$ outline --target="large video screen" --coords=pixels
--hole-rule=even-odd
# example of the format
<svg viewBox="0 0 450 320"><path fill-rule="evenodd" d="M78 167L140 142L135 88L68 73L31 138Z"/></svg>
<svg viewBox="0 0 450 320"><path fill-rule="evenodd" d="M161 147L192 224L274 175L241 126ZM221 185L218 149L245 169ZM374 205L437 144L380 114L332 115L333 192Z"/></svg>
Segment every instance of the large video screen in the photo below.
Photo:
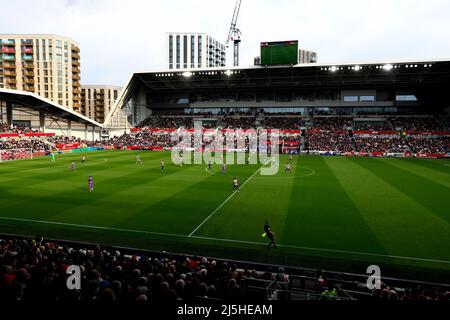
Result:
<svg viewBox="0 0 450 320"><path fill-rule="evenodd" d="M277 42L261 42L261 65L293 65L298 63L298 41L281 41Z"/></svg>

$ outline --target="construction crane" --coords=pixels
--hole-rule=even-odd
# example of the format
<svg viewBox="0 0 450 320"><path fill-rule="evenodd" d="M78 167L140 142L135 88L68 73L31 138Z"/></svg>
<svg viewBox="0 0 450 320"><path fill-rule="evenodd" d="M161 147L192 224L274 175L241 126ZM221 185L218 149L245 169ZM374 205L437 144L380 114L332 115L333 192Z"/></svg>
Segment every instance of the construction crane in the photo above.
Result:
<svg viewBox="0 0 450 320"><path fill-rule="evenodd" d="M240 30L236 26L242 0L237 0L236 3L234 10L233 16L226 43L226 46L228 49L230 41L232 41L234 46L234 66L239 66L239 44L241 41L241 37L240 39L241 34Z"/></svg>

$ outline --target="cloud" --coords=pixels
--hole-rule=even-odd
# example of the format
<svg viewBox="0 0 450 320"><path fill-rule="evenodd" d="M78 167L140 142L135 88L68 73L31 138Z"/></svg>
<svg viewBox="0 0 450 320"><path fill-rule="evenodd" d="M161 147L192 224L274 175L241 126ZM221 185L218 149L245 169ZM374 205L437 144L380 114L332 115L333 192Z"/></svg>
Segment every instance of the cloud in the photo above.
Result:
<svg viewBox="0 0 450 320"><path fill-rule="evenodd" d="M320 62L331 62L365 60L450 57L450 2L445 0L429 0L425 2L417 0L343 0L339 1L329 0L304 1L300 0L243 0L238 25L242 32L241 55L241 65L251 65L255 56L259 55L259 42L274 40L299 40L301 47L318 51ZM234 7L235 0L168 0L164 1L74 0L59 1L55 0L28 1L18 0L2 3L2 18L0 22L1 33L50 33L68 36L81 44L82 84L108 84L123 85L133 71L160 70L165 68L165 31L187 31L206 32L221 41L225 42ZM231 47L227 59L232 64Z"/></svg>

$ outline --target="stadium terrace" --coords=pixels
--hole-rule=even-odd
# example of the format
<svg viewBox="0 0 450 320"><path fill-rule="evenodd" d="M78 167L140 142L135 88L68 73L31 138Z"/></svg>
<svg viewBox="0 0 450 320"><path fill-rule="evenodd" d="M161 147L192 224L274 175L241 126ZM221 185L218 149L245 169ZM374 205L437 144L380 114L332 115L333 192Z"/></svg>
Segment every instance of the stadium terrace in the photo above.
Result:
<svg viewBox="0 0 450 320"><path fill-rule="evenodd" d="M450 60L429 60L427 61L411 61L332 64L310 64L290 66L258 66L246 68L225 68L179 72L144 72L134 73L122 91L120 96L105 122L105 126L111 130L135 127L151 116L183 115L195 116L210 115L213 123L215 117L222 115L245 115L254 117L252 124L259 125L265 116L294 115L304 117L319 115L353 116L362 115L398 115L445 114L449 104L446 90L450 83Z"/></svg>

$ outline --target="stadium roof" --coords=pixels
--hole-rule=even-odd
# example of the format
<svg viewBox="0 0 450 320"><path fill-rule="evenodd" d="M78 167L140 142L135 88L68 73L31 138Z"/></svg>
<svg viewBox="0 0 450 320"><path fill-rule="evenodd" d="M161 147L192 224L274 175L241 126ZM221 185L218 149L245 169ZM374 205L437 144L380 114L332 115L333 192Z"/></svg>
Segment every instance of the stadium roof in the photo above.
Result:
<svg viewBox="0 0 450 320"><path fill-rule="evenodd" d="M55 103L34 93L25 91L0 88L0 101L12 102L14 104L30 108L37 111L43 111L47 114L53 116L83 124L90 125L97 127L103 127L103 125L70 109Z"/></svg>
<svg viewBox="0 0 450 320"><path fill-rule="evenodd" d="M122 90L116 102L105 120L106 124L123 107L138 86L145 85L149 93L160 94L200 92L205 93L213 93L223 91L252 91L282 89L315 89L319 88L330 89L354 89L368 84L381 87L410 87L414 85L441 85L450 83L450 59L428 59L426 60L403 60L399 61L391 60L364 62L318 63L291 65L269 66L225 67L189 70L174 70L150 72L137 72L132 75Z"/></svg>

